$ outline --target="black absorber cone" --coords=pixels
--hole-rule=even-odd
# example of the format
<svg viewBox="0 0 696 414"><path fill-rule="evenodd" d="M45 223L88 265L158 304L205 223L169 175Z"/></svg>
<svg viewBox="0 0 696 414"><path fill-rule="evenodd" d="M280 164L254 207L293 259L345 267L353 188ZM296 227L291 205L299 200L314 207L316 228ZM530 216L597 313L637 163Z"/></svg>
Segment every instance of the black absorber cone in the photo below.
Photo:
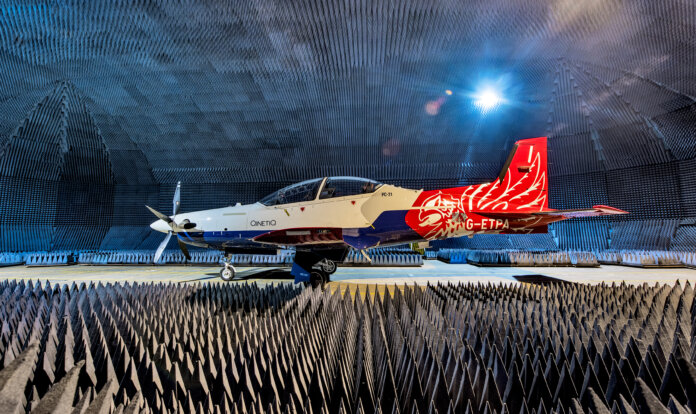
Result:
<svg viewBox="0 0 696 414"><path fill-rule="evenodd" d="M654 286L549 284L542 286L528 284L510 285L437 284L425 287L405 286L384 294L362 298L354 294L300 288L287 284L260 286L256 284L80 284L53 286L38 282L0 281L0 412L200 412L477 413L684 413L693 412L696 399L696 340L696 307L692 286Z"/></svg>

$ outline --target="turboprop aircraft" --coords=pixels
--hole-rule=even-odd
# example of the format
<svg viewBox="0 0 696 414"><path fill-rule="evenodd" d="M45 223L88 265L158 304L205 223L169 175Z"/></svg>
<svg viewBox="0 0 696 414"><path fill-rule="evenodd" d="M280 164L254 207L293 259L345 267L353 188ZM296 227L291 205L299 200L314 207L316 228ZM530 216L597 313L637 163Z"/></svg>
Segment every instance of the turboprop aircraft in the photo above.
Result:
<svg viewBox="0 0 696 414"><path fill-rule="evenodd" d="M622 210L602 205L580 210L555 210L548 207L547 137L540 137L516 142L497 179L483 184L426 191L407 189L363 178L349 177L327 177L308 180L280 189L255 203L186 213L179 213L180 183L175 191L173 216L168 216L148 207L160 220L151 224L152 229L168 234L154 257L158 261L172 234L176 234L181 250L189 258L186 244L224 251L226 259L220 274L223 280L231 280L236 273L228 259L233 253L256 253L275 254L279 248L294 248L296 253L291 273L297 282L325 283L350 248L358 250L369 260L368 250L375 247L483 234L519 234L546 233L550 223L571 218L625 214Z"/></svg>

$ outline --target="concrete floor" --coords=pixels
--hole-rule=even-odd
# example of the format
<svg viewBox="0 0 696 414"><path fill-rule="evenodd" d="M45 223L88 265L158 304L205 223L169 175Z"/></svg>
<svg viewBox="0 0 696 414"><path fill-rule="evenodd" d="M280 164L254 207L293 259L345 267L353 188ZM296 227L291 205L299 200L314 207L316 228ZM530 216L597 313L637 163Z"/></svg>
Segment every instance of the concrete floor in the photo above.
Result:
<svg viewBox="0 0 696 414"><path fill-rule="evenodd" d="M422 267L405 268L397 267L341 267L332 277L332 281L339 285L365 285L369 284L392 285L436 283L436 281L498 283L519 283L513 276L522 275L543 275L569 281L582 283L621 282L636 284L648 283L653 284L657 282L673 284L677 281L696 283L696 270L683 268L669 269L648 269L620 266L603 266L599 268L553 267L480 267L464 264L448 264L428 259ZM222 282L218 275L218 268L207 266L98 266L77 265L73 266L39 267L28 267L20 266L0 268L0 279L29 279L63 283L100 281L105 282L175 282L180 283L203 282ZM247 277L246 281L255 281L262 284L288 282L289 278L282 278L283 274L264 275L271 268L261 268L239 267L238 274Z"/></svg>

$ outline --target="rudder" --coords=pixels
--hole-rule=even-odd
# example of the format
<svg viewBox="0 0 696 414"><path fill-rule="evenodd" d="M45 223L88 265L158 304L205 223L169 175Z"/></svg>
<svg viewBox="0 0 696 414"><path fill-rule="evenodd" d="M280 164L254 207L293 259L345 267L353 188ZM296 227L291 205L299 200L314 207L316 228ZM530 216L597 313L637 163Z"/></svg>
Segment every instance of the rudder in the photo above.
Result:
<svg viewBox="0 0 696 414"><path fill-rule="evenodd" d="M548 209L548 183L547 160L547 137L534 138L521 140L516 142L498 177L499 185L506 189L507 199L510 203L516 205L515 211L543 211Z"/></svg>

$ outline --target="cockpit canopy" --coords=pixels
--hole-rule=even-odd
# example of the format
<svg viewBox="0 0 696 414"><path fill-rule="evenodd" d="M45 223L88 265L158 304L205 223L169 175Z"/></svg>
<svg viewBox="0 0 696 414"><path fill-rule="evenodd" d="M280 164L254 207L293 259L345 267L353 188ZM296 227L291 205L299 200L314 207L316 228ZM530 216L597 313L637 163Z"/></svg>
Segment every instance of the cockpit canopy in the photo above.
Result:
<svg viewBox="0 0 696 414"><path fill-rule="evenodd" d="M312 201L318 199L326 199L372 193L383 184L373 180L355 177L328 177L309 180L294 184L279 190L265 197L259 201L262 204L269 206L294 203Z"/></svg>

